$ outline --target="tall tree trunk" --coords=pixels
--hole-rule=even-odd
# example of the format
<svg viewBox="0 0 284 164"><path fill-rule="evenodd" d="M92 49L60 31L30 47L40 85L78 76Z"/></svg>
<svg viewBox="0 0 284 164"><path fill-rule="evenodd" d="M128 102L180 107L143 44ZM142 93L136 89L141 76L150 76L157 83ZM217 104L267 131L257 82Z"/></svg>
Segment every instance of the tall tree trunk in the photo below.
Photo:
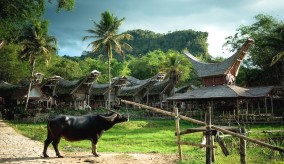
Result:
<svg viewBox="0 0 284 164"><path fill-rule="evenodd" d="M108 75L109 83L108 98L108 109L110 109L111 99L111 67L110 66L111 62L110 64L111 60L109 56L108 61Z"/></svg>
<svg viewBox="0 0 284 164"><path fill-rule="evenodd" d="M29 86L27 96L24 110L26 111L28 106L29 98L30 93L32 84L33 82L34 74L35 64L36 60L34 59L32 63L32 67L31 78L29 82Z"/></svg>

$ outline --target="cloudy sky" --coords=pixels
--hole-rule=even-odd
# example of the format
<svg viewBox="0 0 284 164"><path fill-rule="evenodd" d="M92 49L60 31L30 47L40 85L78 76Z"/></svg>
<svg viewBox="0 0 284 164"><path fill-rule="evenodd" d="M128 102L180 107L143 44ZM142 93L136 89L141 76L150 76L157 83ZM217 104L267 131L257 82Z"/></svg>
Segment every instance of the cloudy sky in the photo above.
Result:
<svg viewBox="0 0 284 164"><path fill-rule="evenodd" d="M87 46L90 41L82 41L82 37L89 34L84 30L90 29L93 25L91 20L99 21L101 12L109 11L119 18L126 18L121 27L120 32L137 29L150 30L159 33L166 33L173 31L191 29L198 31L209 32L208 42L209 46L209 54L215 57L218 56L227 57L231 54L222 50L222 46L225 41L225 37L230 36L236 33L236 29L241 25L250 25L255 21L254 16L258 14L267 14L272 16L279 20L284 20L284 0L194 0L75 0L75 9L70 12L61 11L60 13L56 13L56 8L52 5L48 5L45 17L49 19L50 25L49 33L57 38L59 43L59 55L80 56L82 52L87 49Z"/></svg>

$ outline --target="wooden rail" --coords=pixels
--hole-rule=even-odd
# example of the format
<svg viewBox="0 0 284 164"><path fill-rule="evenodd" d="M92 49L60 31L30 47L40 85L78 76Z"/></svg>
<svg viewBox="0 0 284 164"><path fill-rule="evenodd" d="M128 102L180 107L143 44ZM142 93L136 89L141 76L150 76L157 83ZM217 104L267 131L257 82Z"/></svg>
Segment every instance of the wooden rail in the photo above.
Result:
<svg viewBox="0 0 284 164"><path fill-rule="evenodd" d="M236 137L249 141L253 143L255 143L261 146L267 147L271 149L276 150L280 152L284 152L284 149L276 146L271 145L261 141L254 139L249 138L241 134L235 133L228 130L226 130L214 125L211 125L211 128L222 132L226 134L229 134ZM171 112L165 111L164 110L152 107L142 104L130 101L124 100L121 99L120 101L124 103L133 105L147 109L149 109L155 112L161 113L170 116L175 117L175 113ZM206 123L195 119L180 115L178 117L184 120L194 123L204 125L206 126Z"/></svg>

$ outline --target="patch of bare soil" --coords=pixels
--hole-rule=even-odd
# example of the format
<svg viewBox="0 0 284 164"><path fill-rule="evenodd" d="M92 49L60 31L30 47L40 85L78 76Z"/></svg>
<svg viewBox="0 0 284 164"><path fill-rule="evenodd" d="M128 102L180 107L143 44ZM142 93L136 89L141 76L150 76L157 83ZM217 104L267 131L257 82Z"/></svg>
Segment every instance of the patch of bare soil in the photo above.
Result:
<svg viewBox="0 0 284 164"><path fill-rule="evenodd" d="M112 164L167 164L172 164L178 162L178 157L175 155L169 154L171 155L159 154L155 153L151 154L129 153L100 153L100 157L95 157L89 152L62 152L63 158L58 158L56 157L53 149L48 149L49 158L43 158L42 155L43 145L41 142L35 141L23 136L10 127L1 120L0 121L0 163L38 163L60 163L64 164L79 163L89 163Z"/></svg>

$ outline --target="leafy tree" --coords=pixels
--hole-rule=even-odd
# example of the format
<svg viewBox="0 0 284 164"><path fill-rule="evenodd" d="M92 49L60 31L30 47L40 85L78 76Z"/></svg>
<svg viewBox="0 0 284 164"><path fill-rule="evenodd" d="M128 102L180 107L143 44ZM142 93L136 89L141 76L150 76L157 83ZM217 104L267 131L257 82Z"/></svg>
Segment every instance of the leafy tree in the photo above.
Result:
<svg viewBox="0 0 284 164"><path fill-rule="evenodd" d="M0 39L4 39L6 42L13 43L19 43L20 41L19 37L22 36L22 31L25 27L28 24L34 21L38 21L43 19L43 15L45 11L45 5L47 0L1 0L0 3ZM57 4L57 11L63 10L67 10L68 11L73 9L74 5L74 0L48 0L48 2Z"/></svg>
<svg viewBox="0 0 284 164"><path fill-rule="evenodd" d="M125 60L121 62L117 61L119 60L114 59L111 64L112 66L112 70L111 74L115 77L124 76L128 76L130 73L130 69L128 68L129 62L125 61Z"/></svg>
<svg viewBox="0 0 284 164"><path fill-rule="evenodd" d="M93 20L94 26L93 30L92 28L86 31L92 35L83 37L83 40L96 38L97 40L91 42L89 45L92 45L92 52L95 52L102 48L105 48L107 52L108 60L108 74L109 86L108 103L108 107L110 110L111 84L111 61L113 57L113 49L119 54L124 55L124 53L123 49L130 50L132 50L132 48L129 44L122 42L122 40L127 39L127 40L132 39L132 36L128 34L124 33L125 34L118 34L118 30L120 25L121 25L125 18L119 19L108 11L105 12L101 14L101 19L99 23L94 22Z"/></svg>
<svg viewBox="0 0 284 164"><path fill-rule="evenodd" d="M161 70L165 72L173 82L176 85L180 80L184 81L189 78L189 73L191 70L188 59L187 60L184 56L177 52L171 50L167 52L167 53L165 61L163 61L161 68Z"/></svg>
<svg viewBox="0 0 284 164"><path fill-rule="evenodd" d="M139 79L146 79L152 77L158 73L162 71L166 72L168 76L170 76L175 82L180 81L179 85L185 83L189 80L190 76L191 69L192 67L188 60L183 55L176 51L170 50L166 52L164 52L160 50L156 50L148 53L144 56L140 58L133 58L129 63L129 69L131 70L131 74L130 75L135 77ZM182 75L180 74L182 71Z"/></svg>
<svg viewBox="0 0 284 164"><path fill-rule="evenodd" d="M166 56L164 52L160 50L156 50L146 54L145 56L138 58L133 58L129 63L129 68L131 71L131 76L135 77L139 79L146 79L152 77L157 74L160 70L161 63L165 60Z"/></svg>
<svg viewBox="0 0 284 164"><path fill-rule="evenodd" d="M28 27L24 35L25 37L22 43L23 49L20 54L20 57L29 61L31 68L31 79L29 85L28 93L25 108L26 111L28 103L30 91L33 80L36 60L41 56L44 56L46 60L46 63L48 63L50 56L51 51L55 51L56 49L57 43L55 38L47 35L46 24L45 22L35 22L35 23L29 26Z"/></svg>
<svg viewBox="0 0 284 164"><path fill-rule="evenodd" d="M7 44L9 45L6 45L0 49L0 80L2 80L11 83L18 83L20 80L29 75L28 63L27 62L23 62L19 60L18 59L18 54L21 48L20 46L12 44Z"/></svg>
<svg viewBox="0 0 284 164"><path fill-rule="evenodd" d="M284 52L284 24L282 23L281 25L274 30L272 36L271 35L268 39L272 44L272 46L276 49L277 49L276 51L278 52L277 55L276 55L272 58L271 65L272 66L278 62L282 62L283 64Z"/></svg>
<svg viewBox="0 0 284 164"><path fill-rule="evenodd" d="M56 75L60 76L65 79L72 80L78 79L83 77L84 75L81 69L79 63L76 62L65 58L60 58L62 59L58 61L51 67L50 67L49 71L52 75ZM90 73L89 71L88 75Z"/></svg>
<svg viewBox="0 0 284 164"><path fill-rule="evenodd" d="M267 15L260 14L255 16L256 22L251 25L246 26L242 26L237 29L237 33L233 36L228 37L225 45L230 49L228 50L234 51L240 47L246 40L249 36L255 40L254 46L249 50L249 54L251 58L252 62L251 67L260 68L260 77L255 80L259 80L259 78L264 77L260 85L278 85L283 83L284 60L281 56L283 49L284 42L283 35L283 22L279 22L274 18ZM279 55L278 62L271 66L271 62L276 55Z"/></svg>

